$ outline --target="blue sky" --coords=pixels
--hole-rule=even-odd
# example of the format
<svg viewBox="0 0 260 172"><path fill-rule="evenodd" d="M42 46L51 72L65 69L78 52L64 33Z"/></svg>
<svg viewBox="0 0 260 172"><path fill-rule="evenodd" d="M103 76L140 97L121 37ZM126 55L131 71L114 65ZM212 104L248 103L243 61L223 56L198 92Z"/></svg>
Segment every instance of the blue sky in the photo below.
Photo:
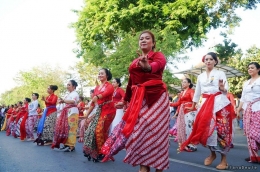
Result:
<svg viewBox="0 0 260 172"><path fill-rule="evenodd" d="M77 15L70 11L73 9L80 9L83 5L83 0L4 0L0 0L0 65L0 80L5 82L0 85L0 93L1 93L15 86L13 79L20 70L29 70L34 66L39 66L43 64L50 64L54 66L58 65L62 68L66 69L78 60L72 50L76 45L75 41L76 37L73 29L68 28L69 24L77 20ZM256 45L260 48L259 30L260 32L260 9L258 6L257 10L244 11L242 10L237 10L238 15L242 17L243 21L240 23L240 27L235 29L234 35L228 36L244 50L248 49L251 45ZM191 59L184 64L179 64L180 69L186 69L191 68L193 64L198 62L205 53L207 53L209 47L216 43L220 43L222 39L219 35L219 30L215 31L211 31L208 35L208 40L203 47L199 48L188 54Z"/></svg>

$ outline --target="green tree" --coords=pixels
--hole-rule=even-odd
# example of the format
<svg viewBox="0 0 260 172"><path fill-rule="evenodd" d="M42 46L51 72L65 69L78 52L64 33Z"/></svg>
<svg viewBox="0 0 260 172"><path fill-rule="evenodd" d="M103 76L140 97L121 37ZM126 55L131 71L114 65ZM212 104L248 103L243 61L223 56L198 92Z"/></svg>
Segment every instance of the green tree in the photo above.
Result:
<svg viewBox="0 0 260 172"><path fill-rule="evenodd" d="M78 91L80 95L86 95L85 90L86 92L85 88L92 87L93 87L96 85L97 81L97 79L99 68L89 63L86 63L82 61L78 62L73 66L70 67L71 72L70 73L71 76L69 77L75 79L78 83L79 86Z"/></svg>
<svg viewBox="0 0 260 172"><path fill-rule="evenodd" d="M242 50L237 47L239 46L235 43L231 41L232 40L228 38L226 33L221 33L221 34L223 37L224 38L223 43L219 44L218 43L215 47L217 54L218 52L218 56L220 59L222 64L227 64L231 61L230 60L232 61L232 58L237 54L241 53Z"/></svg>
<svg viewBox="0 0 260 172"><path fill-rule="evenodd" d="M52 68L47 65L43 65L41 66L32 68L31 70L27 71L20 71L17 76L17 77L13 79L17 82L17 86L8 91L4 92L1 96L1 102L7 104L13 104L18 102L16 101L22 101L26 97L27 97L31 98L31 94L36 92L40 94L39 101L42 95L47 95L47 89L49 85L56 85L60 88L55 92L57 95L61 95L65 93L66 92L66 88L64 82L65 81L66 81L67 74L64 70L63 72L59 67L53 68ZM42 102L41 103L43 106Z"/></svg>
<svg viewBox="0 0 260 172"><path fill-rule="evenodd" d="M229 0L225 1L211 0L134 0L86 0L84 8L80 11L76 11L79 17L77 22L72 25L76 30L77 40L80 48L74 50L78 57L82 57L86 62L95 65L110 68L115 77L127 77L129 63L137 56L136 51L138 48L138 35L143 30L149 29L153 31L157 39L156 45L157 49L165 54L168 62L171 62L188 48L200 46L206 38L206 34L213 28L226 27L233 28L238 25L240 19L235 13L235 9L242 7L249 9L255 8L255 5L260 1L250 0ZM169 72L167 72L171 76Z"/></svg>
<svg viewBox="0 0 260 172"><path fill-rule="evenodd" d="M260 62L260 48L255 47L257 46L252 46L252 47L248 49L246 53L244 55L241 53L237 53L235 57L233 58L232 59L228 65L235 68L239 70L246 75L239 77L230 78L228 79L229 83L230 91L231 92L234 94L241 94L242 92L243 83L248 80L249 76L250 77L248 73L248 69L247 67L250 62Z"/></svg>

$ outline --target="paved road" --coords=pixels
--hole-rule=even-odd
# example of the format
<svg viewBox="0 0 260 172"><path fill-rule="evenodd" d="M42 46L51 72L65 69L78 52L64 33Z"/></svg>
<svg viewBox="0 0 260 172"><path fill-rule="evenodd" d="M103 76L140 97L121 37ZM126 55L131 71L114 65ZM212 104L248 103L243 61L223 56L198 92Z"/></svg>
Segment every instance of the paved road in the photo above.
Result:
<svg viewBox="0 0 260 172"><path fill-rule="evenodd" d="M124 150L115 156L116 162L98 163L89 162L83 155L81 142L77 144L75 152L61 152L50 149L48 146L37 146L31 142L21 142L20 140L5 136L5 132L0 132L0 172L35 172L33 171L42 172L69 172L73 171L96 172L137 172L139 168L123 163L122 161L125 155ZM186 171L199 172L220 171L215 169L215 168L221 160L219 155L212 165L207 167L203 165L203 160L207 157L209 153L208 149L199 146L197 152L191 153L185 152L178 154L176 153L177 144L171 140L170 153L170 169L165 172L182 172ZM247 171L260 171L260 165L256 164L252 164L244 161L244 158L248 157L248 151L246 145L246 139L241 130L236 130L235 141L235 147L228 153L228 160L230 167L227 171L240 171L238 172ZM238 168L251 168L251 170L240 169Z"/></svg>

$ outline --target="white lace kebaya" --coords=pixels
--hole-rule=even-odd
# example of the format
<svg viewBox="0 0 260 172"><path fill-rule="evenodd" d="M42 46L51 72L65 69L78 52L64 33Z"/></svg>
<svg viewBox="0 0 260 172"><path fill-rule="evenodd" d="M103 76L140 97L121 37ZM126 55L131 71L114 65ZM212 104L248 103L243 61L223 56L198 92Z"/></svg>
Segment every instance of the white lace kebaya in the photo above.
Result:
<svg viewBox="0 0 260 172"><path fill-rule="evenodd" d="M245 82L243 86L242 96L240 101L243 102L243 109L246 110L248 103L253 102L255 99L260 98L260 77L253 82L254 83L249 84L251 79ZM256 102L252 105L252 111L255 112L260 110L260 101Z"/></svg>
<svg viewBox="0 0 260 172"><path fill-rule="evenodd" d="M198 76L195 92L193 99L193 103L194 102L198 103L202 94L214 94L218 92L220 92L219 87L219 80L223 80L223 81L225 84L225 89L228 90L228 84L226 76L224 72L219 70L213 69L210 73L208 78L206 72L204 72ZM214 109L214 113L215 113L229 104L230 102L227 97L226 94L226 93L218 95L215 98ZM204 98L203 97L201 105L202 104L204 103L206 99Z"/></svg>

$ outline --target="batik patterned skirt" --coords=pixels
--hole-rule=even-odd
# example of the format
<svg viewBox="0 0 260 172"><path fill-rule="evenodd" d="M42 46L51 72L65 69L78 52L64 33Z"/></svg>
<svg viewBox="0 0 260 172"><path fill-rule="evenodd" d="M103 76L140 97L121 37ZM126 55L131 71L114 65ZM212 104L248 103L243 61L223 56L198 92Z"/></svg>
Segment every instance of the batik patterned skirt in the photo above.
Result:
<svg viewBox="0 0 260 172"><path fill-rule="evenodd" d="M84 140L84 147L83 147L85 154L89 154L91 157L96 159L97 157L100 153L100 151L103 145L107 139L110 126L115 116L115 112L107 113L102 113L101 110L102 109L101 107L97 109L96 113L91 122L88 128L85 133Z"/></svg>
<svg viewBox="0 0 260 172"><path fill-rule="evenodd" d="M20 135L20 126L24 117L21 117L18 121L16 125L16 132L15 133L18 138Z"/></svg>
<svg viewBox="0 0 260 172"><path fill-rule="evenodd" d="M42 131L41 139L44 141L48 141L48 142L53 140L54 134L55 125L56 123L57 113L56 111L50 114L50 115L46 117L44 124L43 133Z"/></svg>
<svg viewBox="0 0 260 172"><path fill-rule="evenodd" d="M72 114L68 117L69 131L68 138L65 144L66 146L70 146L75 147L76 143L77 136L78 122L78 114Z"/></svg>
<svg viewBox="0 0 260 172"><path fill-rule="evenodd" d="M249 103L243 117L245 134L246 134L247 138L248 147L250 156L250 160L256 162L260 162L260 157L257 153L259 149L260 151L260 110L254 111L252 109L252 105L256 102L260 101L260 97L259 99L256 99L256 101Z"/></svg>
<svg viewBox="0 0 260 172"><path fill-rule="evenodd" d="M121 131L124 128L125 122L121 121L115 128L110 136L107 140L102 148L101 152L106 155L105 158L108 158L116 154L116 153L126 147L126 157L123 161L134 166L138 165L142 165L152 167L160 170L164 170L169 168L169 141L168 136L170 115L169 102L167 93L163 93L158 101L148 108L145 100L143 101L143 105L141 109L133 131L128 139L124 137Z"/></svg>
<svg viewBox="0 0 260 172"><path fill-rule="evenodd" d="M225 154L230 150L230 146L232 141L232 119L230 119L231 117L231 105L229 105L217 112L211 122L211 127L215 127L211 136L210 135L207 141L207 145L210 149L211 151L215 151L221 153L221 154Z"/></svg>

